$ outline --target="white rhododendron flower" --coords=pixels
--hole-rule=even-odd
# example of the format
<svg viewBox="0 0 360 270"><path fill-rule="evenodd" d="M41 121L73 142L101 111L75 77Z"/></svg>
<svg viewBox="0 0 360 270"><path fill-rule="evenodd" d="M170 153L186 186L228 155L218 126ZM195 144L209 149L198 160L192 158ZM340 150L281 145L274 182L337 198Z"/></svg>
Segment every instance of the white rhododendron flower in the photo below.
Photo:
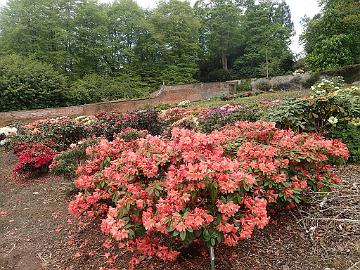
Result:
<svg viewBox="0 0 360 270"><path fill-rule="evenodd" d="M8 140L7 138L8 136L17 134L17 128L13 127L7 127L9 126L0 128L0 145L2 146L6 144Z"/></svg>
<svg viewBox="0 0 360 270"><path fill-rule="evenodd" d="M189 100L183 100L185 101L181 101L178 105L179 106L186 106L190 104L192 102Z"/></svg>
<svg viewBox="0 0 360 270"><path fill-rule="evenodd" d="M332 116L332 117L329 118L328 121L330 123L333 125L336 125L338 123L338 119L337 118Z"/></svg>

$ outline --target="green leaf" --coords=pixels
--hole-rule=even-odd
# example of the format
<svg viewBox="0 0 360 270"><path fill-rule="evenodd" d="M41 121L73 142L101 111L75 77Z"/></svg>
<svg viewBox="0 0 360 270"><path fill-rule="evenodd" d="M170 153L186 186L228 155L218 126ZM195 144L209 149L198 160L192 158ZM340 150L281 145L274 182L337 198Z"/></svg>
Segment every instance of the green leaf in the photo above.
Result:
<svg viewBox="0 0 360 270"><path fill-rule="evenodd" d="M186 231L182 231L181 233L180 231L180 238L184 241L186 238Z"/></svg>

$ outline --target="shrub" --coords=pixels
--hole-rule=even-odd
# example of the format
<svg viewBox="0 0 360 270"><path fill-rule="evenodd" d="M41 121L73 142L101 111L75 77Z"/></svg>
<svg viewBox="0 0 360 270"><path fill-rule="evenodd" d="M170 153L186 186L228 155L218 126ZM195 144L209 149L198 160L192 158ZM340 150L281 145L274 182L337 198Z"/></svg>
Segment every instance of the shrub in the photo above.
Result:
<svg viewBox="0 0 360 270"><path fill-rule="evenodd" d="M360 92L357 87L348 88L344 88L340 78L335 78L331 80L324 79L319 83L312 87L313 92L313 96L305 98L291 99L286 100L281 104L269 112L265 116L265 120L276 122L278 127L286 129L291 128L298 131L314 131L320 133L327 134L335 128L345 127L352 119L359 116L360 110L359 96Z"/></svg>
<svg viewBox="0 0 360 270"><path fill-rule="evenodd" d="M74 119L67 117L58 117L58 118L39 120L24 126L23 134L27 137L29 141L39 141L43 143L57 151L62 151L68 148L71 144L76 143L81 140L87 137L91 125L94 121L94 119L90 117L82 117Z"/></svg>
<svg viewBox="0 0 360 270"><path fill-rule="evenodd" d="M336 91L339 90L344 87L344 81L342 77L334 77L330 79L323 78L320 83L318 83L312 86L311 89L314 93L315 94L321 96L327 95Z"/></svg>
<svg viewBox="0 0 360 270"><path fill-rule="evenodd" d="M339 76L343 77L346 83L352 83L358 81L360 81L360 64L356 64L358 65L350 65L341 67L337 69L322 71L321 74L330 77Z"/></svg>
<svg viewBox="0 0 360 270"><path fill-rule="evenodd" d="M110 113L100 113L96 115L97 121L92 127L92 133L98 136L105 136L109 141L113 140L116 134L128 128L131 128L139 130L147 130L150 134L155 135L159 135L162 133L164 124L159 116L159 112L153 109L149 109L128 113L118 113L114 112Z"/></svg>
<svg viewBox="0 0 360 270"><path fill-rule="evenodd" d="M313 96L306 98L290 99L286 100L278 106L266 112L264 118L267 121L277 122L277 126L284 129L291 128L298 132L307 131L313 131L331 137L336 137L344 139L349 145L352 161L358 160L358 149L357 142L358 138L355 133L355 128L351 127L353 122L356 124L356 119L360 119L360 88L354 86L349 88L344 87L342 78L337 77L330 80L325 78L319 83L312 87L313 92Z"/></svg>
<svg viewBox="0 0 360 270"><path fill-rule="evenodd" d="M234 126L229 126L207 135L184 129L173 129L171 139L151 136L129 142L117 138L112 143L102 139L98 145L88 148L87 153L93 158L80 166L77 171L80 175L74 183L81 191L69 205L69 209L73 214L93 219L101 217L101 231L119 242L120 246L132 252L158 257L164 260L174 260L179 253L179 249L195 241L211 246L223 243L231 246L243 239L250 238L255 228L264 228L269 222L267 208L275 205L290 206L300 202L303 194L309 190L330 191L339 180L334 174L329 172L330 164L348 157L346 146L337 140L326 140L317 135L303 134L297 135L289 130L278 130L273 123L255 123L239 122Z"/></svg>
<svg viewBox="0 0 360 270"><path fill-rule="evenodd" d="M74 105L114 100L128 98L133 98L140 97L145 95L149 93L149 88L146 84L142 83L140 78L133 76L124 75L116 77L112 77L104 75L90 74L72 83L70 92L69 93L69 99Z"/></svg>
<svg viewBox="0 0 360 270"><path fill-rule="evenodd" d="M257 83L255 87L257 87L255 88L261 91L269 91L271 88L271 86L269 82L267 81L262 81L258 83Z"/></svg>
<svg viewBox="0 0 360 270"><path fill-rule="evenodd" d="M67 83L65 77L56 72L50 65L16 55L0 56L0 111L5 111L42 108L64 106L67 104Z"/></svg>
<svg viewBox="0 0 360 270"><path fill-rule="evenodd" d="M360 125L356 126L352 124L349 124L344 128L336 130L331 133L332 138L339 138L346 144L349 149L350 153L350 161L352 162L359 163L360 161Z"/></svg>
<svg viewBox="0 0 360 270"><path fill-rule="evenodd" d="M69 149L63 152L58 154L54 157L54 161L49 168L57 175L61 175L67 179L72 179L76 177L76 173L75 172L78 166L85 161L87 157L86 154L86 148L97 143L98 139L89 139L87 140L81 141L76 144L72 144Z"/></svg>
<svg viewBox="0 0 360 270"><path fill-rule="evenodd" d="M141 130L146 130L152 135L159 135L162 133L163 129L163 124L159 116L159 112L155 110L151 109L149 110L143 110L136 112L136 116L137 120L136 125L136 129Z"/></svg>
<svg viewBox="0 0 360 270"><path fill-rule="evenodd" d="M116 135L117 138L120 138L127 142L135 140L142 138L144 138L148 135L148 131L146 130L138 130L130 128L128 128L124 130Z"/></svg>
<svg viewBox="0 0 360 270"><path fill-rule="evenodd" d="M97 121L92 126L92 133L96 136L104 136L108 140L112 141L117 133L121 132L120 131L130 127L135 129L137 126L137 116L134 114L124 114L113 112L102 112L95 115Z"/></svg>
<svg viewBox="0 0 360 270"><path fill-rule="evenodd" d="M201 130L206 133L209 133L222 127L226 125L231 125L238 121L256 121L258 112L256 106L246 106L230 105L229 104L219 107L211 108L203 112L199 116L199 125Z"/></svg>
<svg viewBox="0 0 360 270"><path fill-rule="evenodd" d="M226 81L231 80L232 76L231 77L231 72L227 70L221 69L216 69L218 70L214 70L208 73L207 81L212 82L222 82Z"/></svg>
<svg viewBox="0 0 360 270"><path fill-rule="evenodd" d="M42 144L22 144L22 150L17 152L18 161L14 168L14 172L18 174L23 174L29 177L42 174L47 172L50 164L52 163L55 153L52 149Z"/></svg>
<svg viewBox="0 0 360 270"><path fill-rule="evenodd" d="M236 92L242 92L251 91L252 89L251 80L241 80L240 85L239 83L236 87Z"/></svg>
<svg viewBox="0 0 360 270"><path fill-rule="evenodd" d="M290 128L300 133L303 130L310 130L314 129L311 122L309 127L308 115L307 113L310 109L309 110L310 105L307 100L299 99L285 99L283 103L275 107L267 112L263 118L267 121L276 122L278 127L284 129L288 129Z"/></svg>

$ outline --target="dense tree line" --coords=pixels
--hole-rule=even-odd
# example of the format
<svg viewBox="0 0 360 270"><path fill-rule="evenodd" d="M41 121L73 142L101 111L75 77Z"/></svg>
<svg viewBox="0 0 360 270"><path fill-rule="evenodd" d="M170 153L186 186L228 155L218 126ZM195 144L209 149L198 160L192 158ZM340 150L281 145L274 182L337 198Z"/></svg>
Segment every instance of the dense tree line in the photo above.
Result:
<svg viewBox="0 0 360 270"><path fill-rule="evenodd" d="M360 2L357 0L321 0L320 2L322 9L321 13L317 15L312 19L305 19L305 23L306 29L302 36L303 41L305 46L305 50L307 54L306 61L310 68L317 71L321 70L338 68L342 66L356 64L360 63Z"/></svg>
<svg viewBox="0 0 360 270"><path fill-rule="evenodd" d="M154 86L161 84L187 83L196 80L208 81L227 79L233 77L253 77L284 74L292 68L293 55L289 49L290 38L293 33L290 11L285 1L274 1L264 0L257 3L253 0L214 0L208 1L200 0L192 7L190 3L177 0L162 1L152 10L144 10L133 0L118 0L108 4L101 4L94 0L10 0L0 14L1 44L1 53L6 54L13 53L47 63L72 80L80 79L92 74L111 76L122 76L122 79L135 78Z"/></svg>

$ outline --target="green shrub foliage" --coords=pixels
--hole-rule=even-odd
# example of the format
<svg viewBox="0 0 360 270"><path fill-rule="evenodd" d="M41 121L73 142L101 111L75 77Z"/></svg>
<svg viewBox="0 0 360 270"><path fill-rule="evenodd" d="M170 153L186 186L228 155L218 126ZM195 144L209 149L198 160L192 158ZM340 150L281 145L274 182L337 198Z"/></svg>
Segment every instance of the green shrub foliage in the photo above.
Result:
<svg viewBox="0 0 360 270"><path fill-rule="evenodd" d="M71 86L71 89L69 93L69 98L74 105L114 100L128 98L136 98L145 95L149 92L149 87L145 83L141 83L141 79L135 76L127 75L123 75L115 77L111 77L106 75L90 74L81 79L76 80Z"/></svg>
<svg viewBox="0 0 360 270"><path fill-rule="evenodd" d="M312 96L303 98L291 99L286 100L279 105L265 113L264 119L268 121L276 122L278 127L285 129L290 128L299 132L306 131L311 131L323 134L330 137L341 138L348 143L352 156L352 160L357 160L359 141L358 129L360 116L360 88L355 86L349 87L344 87L344 82L341 77L335 77L332 79L324 79L320 82L312 87L313 92Z"/></svg>
<svg viewBox="0 0 360 270"><path fill-rule="evenodd" d="M51 165L51 169L56 175L60 175L68 179L72 179L76 177L76 168L82 163L86 161L87 157L86 152L86 148L90 146L94 145L99 141L96 139L90 139L86 140L80 141L78 143L71 145L69 149L55 156L54 161Z"/></svg>
<svg viewBox="0 0 360 270"><path fill-rule="evenodd" d="M354 124L349 124L343 129L336 130L332 132L332 136L335 138L340 138L347 146L350 152L350 161L352 162L359 163L360 161L360 127L359 125L355 126Z"/></svg>
<svg viewBox="0 0 360 270"><path fill-rule="evenodd" d="M27 58L14 55L0 57L0 111L6 111L28 109L33 109L51 107L56 107L65 105L67 101L67 83L65 77L57 72L49 65Z"/></svg>

